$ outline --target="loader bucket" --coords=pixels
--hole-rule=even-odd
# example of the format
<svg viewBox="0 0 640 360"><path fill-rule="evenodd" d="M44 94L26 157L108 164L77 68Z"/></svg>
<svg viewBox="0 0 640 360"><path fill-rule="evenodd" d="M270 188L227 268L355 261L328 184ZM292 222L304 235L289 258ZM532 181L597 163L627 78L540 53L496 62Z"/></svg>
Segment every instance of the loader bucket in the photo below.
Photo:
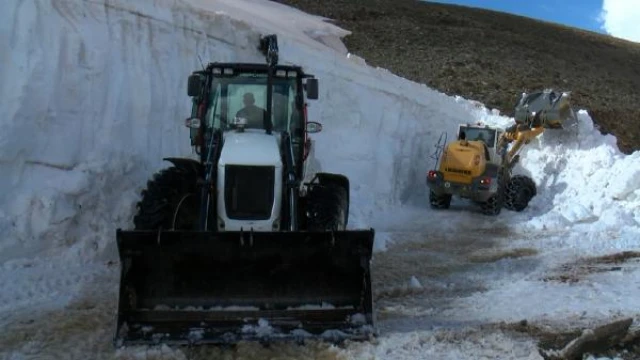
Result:
<svg viewBox="0 0 640 360"><path fill-rule="evenodd" d="M155 344L231 344L240 341L269 341L283 339L305 340L311 337L333 341L368 339L373 333L373 311L370 269L374 234L373 230L321 232L226 232L170 231L124 231L117 229L117 242L121 265L121 273L115 345Z"/></svg>

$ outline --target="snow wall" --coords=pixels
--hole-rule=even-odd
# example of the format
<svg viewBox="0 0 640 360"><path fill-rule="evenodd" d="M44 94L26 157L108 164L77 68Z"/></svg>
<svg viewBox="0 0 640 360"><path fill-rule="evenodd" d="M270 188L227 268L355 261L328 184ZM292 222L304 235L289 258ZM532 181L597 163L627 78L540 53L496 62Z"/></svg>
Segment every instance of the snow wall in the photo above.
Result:
<svg viewBox="0 0 640 360"><path fill-rule="evenodd" d="M351 227L377 227L373 219L402 207L416 207L439 222L472 216L464 212L435 213L428 208L424 174L434 162L430 159L441 132L453 134L458 124L481 120L491 124L506 125L512 120L488 111L479 104L445 95L382 70L367 66L361 59L348 55L339 39L348 33L317 18L272 2L254 1L155 0L139 1L8 0L0 17L3 65L0 69L0 103L4 115L0 120L0 246L0 263L22 257L57 254L74 261L92 261L98 256L115 257L115 228L129 228L139 193L153 173L166 165L161 159L168 156L192 156L187 130L181 121L191 112L185 86L190 72L201 67L200 61L265 61L256 48L260 33L278 33L282 63L299 63L320 79L320 100L310 101L309 118L323 123L324 131L314 135L315 149L311 163L319 170L345 173L352 183ZM614 138L599 135L584 111L578 137L545 135L525 149L520 171L528 172L540 186L539 194L525 213L507 213L499 220L539 229L564 228L581 224L603 228L626 226L637 229L640 202L638 153L625 157L616 148Z"/></svg>

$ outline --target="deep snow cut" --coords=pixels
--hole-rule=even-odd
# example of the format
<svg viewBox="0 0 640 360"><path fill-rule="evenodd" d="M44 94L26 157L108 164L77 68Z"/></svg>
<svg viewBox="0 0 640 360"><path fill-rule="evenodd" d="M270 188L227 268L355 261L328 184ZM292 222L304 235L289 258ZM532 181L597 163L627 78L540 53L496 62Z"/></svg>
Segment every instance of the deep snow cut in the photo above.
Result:
<svg viewBox="0 0 640 360"><path fill-rule="evenodd" d="M477 103L451 97L368 65L347 54L339 41L347 32L318 18L278 4L260 1L138 1L80 2L57 0L46 3L34 1L8 3L11 11L3 12L4 45L11 53L1 70L2 88L3 130L0 139L0 208L2 260L71 248L85 260L113 245L115 227L128 227L139 191L154 172L166 165L161 159L166 156L192 156L186 128L181 123L190 111L185 89L187 75L201 66L200 61L264 61L256 48L259 35L267 31L279 34L282 62L299 63L320 79L320 99L309 104L310 119L323 122L324 132L314 135L315 147L311 161L317 170L340 172L349 176L352 186L351 227L376 227L375 216L408 204L422 209L427 219L433 212L428 208L424 176L433 161L429 158L442 131L453 134L458 123L482 121L507 127L512 120L485 109ZM566 227L586 222L595 227L637 226L639 197L637 154L626 156L619 152L612 137L598 134L587 114L582 112L578 137L555 140L550 131L524 149L520 170L531 174L540 190L525 213L504 215L533 228ZM467 215L452 212L447 215L452 221Z"/></svg>

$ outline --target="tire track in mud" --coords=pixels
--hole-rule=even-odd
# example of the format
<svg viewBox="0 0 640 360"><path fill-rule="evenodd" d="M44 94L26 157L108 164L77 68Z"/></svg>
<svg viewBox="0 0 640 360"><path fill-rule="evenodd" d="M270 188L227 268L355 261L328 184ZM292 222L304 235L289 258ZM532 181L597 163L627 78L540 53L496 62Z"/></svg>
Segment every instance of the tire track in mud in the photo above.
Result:
<svg viewBox="0 0 640 360"><path fill-rule="evenodd" d="M503 276L498 261L504 259L517 259L509 264L510 270L531 271L535 268L536 260L526 258L537 254L536 250L528 248L503 248L502 244L523 236L504 228L490 229L466 230L454 233L397 233L393 234L395 244L388 248L386 252L374 254L374 265L372 265L372 278L378 325L381 333L401 332L439 328L459 328L464 326L480 324L472 321L453 321L441 315L442 311L454 308L453 300L486 290L485 279Z"/></svg>

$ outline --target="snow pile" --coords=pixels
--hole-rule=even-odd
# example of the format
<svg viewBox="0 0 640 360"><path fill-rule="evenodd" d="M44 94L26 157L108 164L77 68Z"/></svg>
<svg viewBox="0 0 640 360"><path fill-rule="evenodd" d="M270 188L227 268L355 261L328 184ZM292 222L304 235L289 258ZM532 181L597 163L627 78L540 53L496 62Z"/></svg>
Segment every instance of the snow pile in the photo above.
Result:
<svg viewBox="0 0 640 360"><path fill-rule="evenodd" d="M530 207L521 214L509 213L509 218L518 222L526 229L543 230L582 230L601 231L622 228L637 228L640 222L640 151L627 156L617 148L615 136L609 135L602 135L595 127L592 119L584 109L577 112L579 121L577 127L564 130L548 130L521 150L521 159L514 172L531 176L538 186L538 195L530 202ZM495 126L506 127L512 124L513 120L478 106L473 115L480 121Z"/></svg>
<svg viewBox="0 0 640 360"><path fill-rule="evenodd" d="M521 166L528 171L541 189L540 196L532 202L532 211L538 213L538 217L530 224L540 228L551 229L586 223L588 228L599 231L628 226L637 227L640 217L640 168L639 164L640 152L629 155L622 154L615 144L615 139L612 135L602 136L593 126L593 122L586 112L582 111L579 113L580 125L578 133L574 136L567 136L549 131L545 133L536 146L532 146L523 153Z"/></svg>

